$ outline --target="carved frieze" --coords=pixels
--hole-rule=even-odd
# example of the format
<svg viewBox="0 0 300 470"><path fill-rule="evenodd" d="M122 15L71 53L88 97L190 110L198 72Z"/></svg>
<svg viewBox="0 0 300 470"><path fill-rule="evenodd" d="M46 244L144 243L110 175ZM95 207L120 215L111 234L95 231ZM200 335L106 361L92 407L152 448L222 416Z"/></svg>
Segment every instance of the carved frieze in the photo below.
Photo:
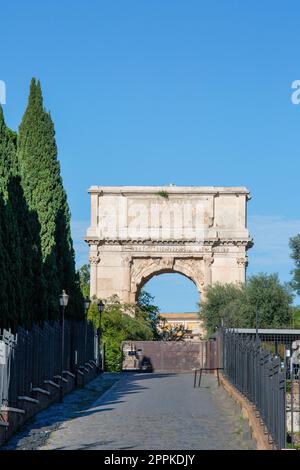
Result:
<svg viewBox="0 0 300 470"><path fill-rule="evenodd" d="M197 285L200 290L204 283L204 274L203 257L193 257L189 258L179 258L175 259L174 267L174 271L184 274L188 277Z"/></svg>
<svg viewBox="0 0 300 470"><path fill-rule="evenodd" d="M192 279L197 284L203 282L204 277L202 261L202 257L192 258L184 258L164 257L158 258L146 257L144 258L133 258L133 261L131 269L131 280L132 288L137 285L138 285L144 280L153 274L166 271L172 271L181 273Z"/></svg>

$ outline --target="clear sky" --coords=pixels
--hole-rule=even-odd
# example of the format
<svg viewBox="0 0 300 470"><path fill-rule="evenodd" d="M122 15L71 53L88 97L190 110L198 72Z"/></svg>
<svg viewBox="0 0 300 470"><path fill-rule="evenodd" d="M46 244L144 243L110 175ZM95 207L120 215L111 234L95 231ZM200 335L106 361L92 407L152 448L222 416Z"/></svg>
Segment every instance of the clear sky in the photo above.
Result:
<svg viewBox="0 0 300 470"><path fill-rule="evenodd" d="M257 272L278 272L282 281L289 281L292 267L288 246L289 237L300 232L299 195L299 168L300 107L291 103L291 83L300 78L300 1L258 0L188 0L87 0L11 1L0 5L0 79L6 82L7 96L4 110L8 126L17 129L26 104L30 79L33 75L41 80L46 107L51 110L55 125L63 178L72 214L72 224L78 266L87 261L87 251L82 239L89 224L89 198L85 190L91 185L194 185L247 186L253 195L249 205L249 227L256 245L249 253L249 274ZM182 277L171 275L168 282L161 275L151 281L151 289L163 310L193 310L196 300L194 287L191 282L178 285Z"/></svg>

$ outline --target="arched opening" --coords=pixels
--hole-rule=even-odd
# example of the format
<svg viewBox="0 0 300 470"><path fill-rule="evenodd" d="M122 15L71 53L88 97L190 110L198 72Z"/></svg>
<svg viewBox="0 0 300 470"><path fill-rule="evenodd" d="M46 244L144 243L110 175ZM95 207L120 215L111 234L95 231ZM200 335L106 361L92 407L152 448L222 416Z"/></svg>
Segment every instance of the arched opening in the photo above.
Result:
<svg viewBox="0 0 300 470"><path fill-rule="evenodd" d="M203 336L204 332L199 317L199 311L200 293L194 281L184 274L172 271L165 271L151 275L140 284L137 291L137 296L143 290L150 294L154 299L153 303L159 308L160 315L165 325L170 328L183 328L185 331L185 339L200 340Z"/></svg>
<svg viewBox="0 0 300 470"><path fill-rule="evenodd" d="M155 275L143 284L142 288L154 296L156 303L160 309L161 312L171 312L178 313L193 312L199 309L197 305L200 299L198 290L195 284L184 275L177 273L162 273L164 274Z"/></svg>

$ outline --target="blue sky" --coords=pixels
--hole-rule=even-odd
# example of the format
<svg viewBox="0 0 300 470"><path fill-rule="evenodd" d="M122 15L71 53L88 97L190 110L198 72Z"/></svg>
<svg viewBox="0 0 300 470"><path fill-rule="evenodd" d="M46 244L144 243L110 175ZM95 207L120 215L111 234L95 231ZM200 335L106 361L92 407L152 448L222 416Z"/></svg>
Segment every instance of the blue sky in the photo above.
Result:
<svg viewBox="0 0 300 470"><path fill-rule="evenodd" d="M89 198L85 190L92 184L107 185L202 185L247 186L253 195L249 205L249 228L256 245L249 253L249 274L262 271L279 273L283 281L289 280L292 266L289 256L288 238L300 231L299 196L299 157L300 107L291 103L291 83L300 77L299 41L300 37L300 3L292 0L288 2L277 1L189 0L125 0L50 1L15 1L1 4L0 78L7 85L7 101L4 110L8 125L17 130L26 103L30 79L33 75L41 80L46 106L51 111L55 124L63 178L72 214L72 225L78 265L87 261L87 251L82 239L89 222ZM159 276L151 281L151 289L163 310L193 310L196 300L194 285L179 283L184 278L173 275L168 280Z"/></svg>

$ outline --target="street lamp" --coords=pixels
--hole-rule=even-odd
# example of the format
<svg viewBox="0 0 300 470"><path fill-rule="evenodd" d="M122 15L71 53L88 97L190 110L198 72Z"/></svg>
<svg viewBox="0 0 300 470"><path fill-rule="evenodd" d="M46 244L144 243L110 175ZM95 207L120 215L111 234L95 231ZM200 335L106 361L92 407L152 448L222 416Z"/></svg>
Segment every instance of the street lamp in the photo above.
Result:
<svg viewBox="0 0 300 470"><path fill-rule="evenodd" d="M98 334L98 354L99 366L100 364L100 343L102 331L101 330L101 326L102 314L104 310L105 306L101 299L98 304L99 320L99 327L97 332ZM101 354L101 370L103 370L103 358Z"/></svg>
<svg viewBox="0 0 300 470"><path fill-rule="evenodd" d="M69 298L64 289L59 297L59 301L62 313L62 319L61 340L61 372L60 393L60 402L63 402L63 380L64 360L64 322L65 308L67 307Z"/></svg>
<svg viewBox="0 0 300 470"><path fill-rule="evenodd" d="M84 300L84 306L86 315L87 313L87 312L90 306L91 301L87 296Z"/></svg>
<svg viewBox="0 0 300 470"><path fill-rule="evenodd" d="M85 318L85 334L84 351L84 361L85 363L87 359L86 355L87 347L87 315L90 305L91 302L89 298L87 296L84 300Z"/></svg>

